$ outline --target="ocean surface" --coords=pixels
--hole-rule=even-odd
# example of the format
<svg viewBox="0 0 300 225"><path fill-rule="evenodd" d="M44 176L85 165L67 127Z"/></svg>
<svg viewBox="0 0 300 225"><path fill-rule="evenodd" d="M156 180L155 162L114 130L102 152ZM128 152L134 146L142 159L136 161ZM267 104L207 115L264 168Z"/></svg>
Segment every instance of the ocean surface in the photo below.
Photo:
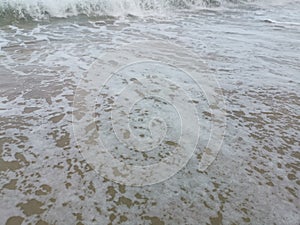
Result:
<svg viewBox="0 0 300 225"><path fill-rule="evenodd" d="M300 1L293 0L86 0L0 0L0 225L30 224L35 225L148 224L157 225L256 224L299 225L300 217L300 30ZM174 155L172 166L158 164L170 155ZM100 138L111 155L106 155L96 141ZM124 163L122 169L109 156Z"/></svg>

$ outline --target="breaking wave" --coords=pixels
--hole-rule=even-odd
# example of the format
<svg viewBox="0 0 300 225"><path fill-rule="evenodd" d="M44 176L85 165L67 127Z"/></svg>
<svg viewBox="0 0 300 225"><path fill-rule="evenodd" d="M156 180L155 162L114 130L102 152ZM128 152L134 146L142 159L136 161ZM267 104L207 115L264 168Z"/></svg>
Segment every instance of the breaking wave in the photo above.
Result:
<svg viewBox="0 0 300 225"><path fill-rule="evenodd" d="M104 15L119 16L131 14L134 15L142 15L147 12L158 12L173 9L187 9L195 7L217 7L225 3L236 3L243 0L0 0L0 18L19 18L39 20L52 17L63 18L80 15L93 16L100 16Z"/></svg>

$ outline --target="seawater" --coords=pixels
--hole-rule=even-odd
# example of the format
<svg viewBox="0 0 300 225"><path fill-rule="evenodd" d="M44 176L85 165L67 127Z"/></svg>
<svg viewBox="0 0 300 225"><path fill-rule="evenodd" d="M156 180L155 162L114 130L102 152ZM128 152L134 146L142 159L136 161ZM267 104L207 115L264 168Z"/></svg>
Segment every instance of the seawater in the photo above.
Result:
<svg viewBox="0 0 300 225"><path fill-rule="evenodd" d="M276 224L298 225L300 220L299 209L299 156L300 68L300 30L299 1L249 1L127 0L117 1L95 0L76 1L20 0L2 1L0 3L0 190L0 212L1 224L129 224ZM193 156L185 167L164 182L142 187L125 186L104 178L91 167L80 153L72 127L72 117L74 110L74 95L93 63L108 52L116 51L126 45L146 41L167 41L197 54L197 62L190 66L202 69L199 75L214 76L218 81L225 100L226 126L223 144L215 160L205 172L196 170L205 146L201 141ZM213 119L205 105L199 105L203 119L204 139L208 138L205 121ZM184 67L179 54L170 55L178 68ZM86 87L79 92L84 95L92 90Z"/></svg>

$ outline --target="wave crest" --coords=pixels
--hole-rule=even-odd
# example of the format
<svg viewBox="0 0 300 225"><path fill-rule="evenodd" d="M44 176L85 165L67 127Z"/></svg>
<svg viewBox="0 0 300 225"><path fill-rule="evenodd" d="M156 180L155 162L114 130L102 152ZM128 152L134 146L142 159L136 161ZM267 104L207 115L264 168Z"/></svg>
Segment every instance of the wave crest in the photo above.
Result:
<svg viewBox="0 0 300 225"><path fill-rule="evenodd" d="M7 17L31 19L39 20L51 17L63 18L73 16L81 15L81 14L89 16L100 16L104 15L119 16L131 14L134 15L142 15L147 11L159 11L176 8L189 8L197 6L219 6L224 0L5 0L0 2L0 17ZM233 0L226 0L231 2Z"/></svg>

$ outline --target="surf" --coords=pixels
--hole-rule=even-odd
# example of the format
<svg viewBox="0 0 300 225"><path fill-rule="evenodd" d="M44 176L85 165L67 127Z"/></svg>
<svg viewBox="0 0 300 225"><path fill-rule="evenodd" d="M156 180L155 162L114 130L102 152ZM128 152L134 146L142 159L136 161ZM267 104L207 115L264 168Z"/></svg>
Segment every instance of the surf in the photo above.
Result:
<svg viewBox="0 0 300 225"><path fill-rule="evenodd" d="M2 0L0 3L0 18L8 18L41 20L53 17L56 18L64 18L81 15L92 16L100 16L107 15L111 16L134 15L139 16L151 12L161 12L165 10L184 9L199 7L218 7L226 2L236 2L238 1L226 0L66 0L62 1L58 0Z"/></svg>

